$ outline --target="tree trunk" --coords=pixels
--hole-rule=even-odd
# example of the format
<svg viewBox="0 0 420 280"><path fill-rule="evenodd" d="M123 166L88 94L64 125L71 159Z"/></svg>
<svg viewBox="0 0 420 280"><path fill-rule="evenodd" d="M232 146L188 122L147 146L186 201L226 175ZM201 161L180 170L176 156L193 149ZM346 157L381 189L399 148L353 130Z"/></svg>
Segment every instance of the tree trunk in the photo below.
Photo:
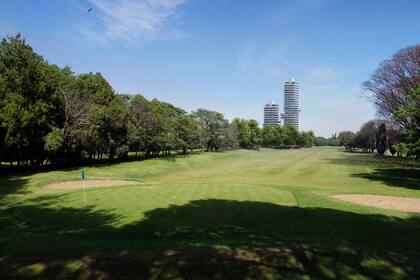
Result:
<svg viewBox="0 0 420 280"><path fill-rule="evenodd" d="M114 155L115 153L114 149L111 149L110 152L109 157L109 161L112 161L114 159Z"/></svg>

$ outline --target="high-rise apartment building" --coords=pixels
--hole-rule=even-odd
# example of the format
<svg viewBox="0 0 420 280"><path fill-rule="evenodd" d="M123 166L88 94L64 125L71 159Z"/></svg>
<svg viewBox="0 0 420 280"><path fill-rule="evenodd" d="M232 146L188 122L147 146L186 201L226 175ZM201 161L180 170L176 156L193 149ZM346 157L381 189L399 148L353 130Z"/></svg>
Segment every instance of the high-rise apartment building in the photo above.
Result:
<svg viewBox="0 0 420 280"><path fill-rule="evenodd" d="M280 124L279 113L279 105L277 104L273 101L269 102L271 103L265 104L264 109L264 125L275 126L279 125Z"/></svg>
<svg viewBox="0 0 420 280"><path fill-rule="evenodd" d="M284 87L284 125L287 126L293 125L299 128L299 114L300 110L299 105L299 85L297 81L296 82L293 78L285 82Z"/></svg>

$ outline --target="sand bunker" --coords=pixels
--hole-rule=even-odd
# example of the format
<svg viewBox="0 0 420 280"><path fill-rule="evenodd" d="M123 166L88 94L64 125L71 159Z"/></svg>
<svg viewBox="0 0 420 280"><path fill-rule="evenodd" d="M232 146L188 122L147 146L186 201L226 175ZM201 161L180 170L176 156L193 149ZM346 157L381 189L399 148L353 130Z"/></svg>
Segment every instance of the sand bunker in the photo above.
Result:
<svg viewBox="0 0 420 280"><path fill-rule="evenodd" d="M346 194L342 195L336 195L332 196L332 197L345 201L364 205L381 208L390 209L414 213L420 213L420 199L388 196L379 195L359 194Z"/></svg>
<svg viewBox="0 0 420 280"><path fill-rule="evenodd" d="M120 186L135 185L140 183L135 181L117 180L85 180L83 185L87 188L102 187ZM82 188L82 183L79 179L79 181L69 181L49 184L44 186L45 188L54 189L75 189Z"/></svg>

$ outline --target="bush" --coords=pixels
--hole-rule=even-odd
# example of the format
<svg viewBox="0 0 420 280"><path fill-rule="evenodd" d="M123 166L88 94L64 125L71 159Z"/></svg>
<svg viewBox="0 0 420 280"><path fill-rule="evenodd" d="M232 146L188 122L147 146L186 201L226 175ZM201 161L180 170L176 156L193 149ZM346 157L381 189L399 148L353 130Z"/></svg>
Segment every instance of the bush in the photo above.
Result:
<svg viewBox="0 0 420 280"><path fill-rule="evenodd" d="M407 155L409 149L408 148L406 144L404 143L399 143L395 145L395 149L398 157L402 157Z"/></svg>

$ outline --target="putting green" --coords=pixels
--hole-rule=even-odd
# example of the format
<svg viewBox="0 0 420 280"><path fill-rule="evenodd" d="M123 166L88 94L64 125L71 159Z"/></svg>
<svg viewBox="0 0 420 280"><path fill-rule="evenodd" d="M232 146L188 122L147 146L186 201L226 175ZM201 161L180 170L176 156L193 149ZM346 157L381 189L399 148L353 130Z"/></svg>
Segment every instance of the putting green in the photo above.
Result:
<svg viewBox="0 0 420 280"><path fill-rule="evenodd" d="M82 180L84 181L78 180L80 181L69 181L54 183L49 184L44 186L45 188L62 190L71 189L92 188L101 187L124 186L135 185L139 183L134 181L118 180Z"/></svg>

